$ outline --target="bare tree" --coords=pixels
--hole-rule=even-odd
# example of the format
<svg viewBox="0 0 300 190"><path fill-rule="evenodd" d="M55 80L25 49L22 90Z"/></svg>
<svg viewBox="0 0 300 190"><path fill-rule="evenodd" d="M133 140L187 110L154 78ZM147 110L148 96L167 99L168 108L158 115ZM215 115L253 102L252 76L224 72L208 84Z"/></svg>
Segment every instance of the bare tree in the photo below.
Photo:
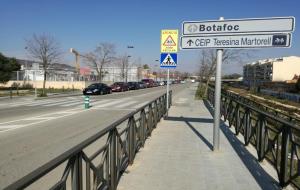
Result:
<svg viewBox="0 0 300 190"><path fill-rule="evenodd" d="M216 69L217 59L217 55L216 50L210 49L205 49L200 52L200 80L206 79L205 90L205 94L207 93L208 85L211 78L211 77L215 75ZM232 62L241 62L242 58L249 56L249 52L241 50L230 50L226 49L224 50L223 51L223 55L222 60L223 64L229 63Z"/></svg>
<svg viewBox="0 0 300 190"><path fill-rule="evenodd" d="M101 82L103 79L105 75L105 74L103 71L103 67L108 64L112 63L115 58L115 48L114 44L108 43L100 43L95 49L93 52L88 53L84 56L86 61L90 66L96 70L97 74L98 75L97 80Z"/></svg>
<svg viewBox="0 0 300 190"><path fill-rule="evenodd" d="M59 61L62 55L62 51L61 51L59 43L53 38L55 37L45 34L38 35L34 34L33 35L30 39L26 40L26 48L25 48L31 57L37 61L42 62L43 72L44 70L43 88L41 96L46 96L45 87L48 71L50 64L54 63Z"/></svg>
<svg viewBox="0 0 300 190"><path fill-rule="evenodd" d="M123 82L127 82L128 72L129 61L128 60L129 56L126 54L122 56L120 56L119 60L119 64L121 71L121 77L123 80Z"/></svg>

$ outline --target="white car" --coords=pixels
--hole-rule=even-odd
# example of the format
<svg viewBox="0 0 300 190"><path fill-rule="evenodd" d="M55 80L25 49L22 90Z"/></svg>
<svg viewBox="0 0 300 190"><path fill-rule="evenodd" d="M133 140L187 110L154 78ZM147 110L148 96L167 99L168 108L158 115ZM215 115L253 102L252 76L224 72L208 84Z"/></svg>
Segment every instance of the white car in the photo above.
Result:
<svg viewBox="0 0 300 190"><path fill-rule="evenodd" d="M191 82L194 83L195 81L195 79L191 79Z"/></svg>

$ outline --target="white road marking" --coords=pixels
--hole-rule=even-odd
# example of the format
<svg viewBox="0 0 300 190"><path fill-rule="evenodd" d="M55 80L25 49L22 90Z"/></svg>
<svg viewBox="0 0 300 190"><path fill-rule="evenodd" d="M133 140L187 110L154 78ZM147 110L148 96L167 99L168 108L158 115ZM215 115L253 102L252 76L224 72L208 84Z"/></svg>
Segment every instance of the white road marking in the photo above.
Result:
<svg viewBox="0 0 300 190"><path fill-rule="evenodd" d="M60 106L65 107L67 107L81 104L84 105L84 104L83 100L82 102L77 102L79 101L73 103L62 105Z"/></svg>
<svg viewBox="0 0 300 190"><path fill-rule="evenodd" d="M74 103L74 100L68 100L70 101L66 101L54 103L44 105L42 106L47 106L47 107L51 106L60 105L64 105L70 103Z"/></svg>
<svg viewBox="0 0 300 190"><path fill-rule="evenodd" d="M24 126L25 125L0 125L0 129L7 129L16 128Z"/></svg>
<svg viewBox="0 0 300 190"><path fill-rule="evenodd" d="M125 103L124 103L117 106L114 107L116 108L123 108L130 105L137 103L137 101L130 101Z"/></svg>
<svg viewBox="0 0 300 190"><path fill-rule="evenodd" d="M111 106L122 102L127 100L129 99L121 99L117 100L117 98L115 101L103 104L95 106L95 107L99 108L109 106Z"/></svg>
<svg viewBox="0 0 300 190"><path fill-rule="evenodd" d="M129 109L123 108L124 109L120 108L107 108L95 107L90 109L98 110L102 110L117 111L132 111L136 109L127 108Z"/></svg>
<svg viewBox="0 0 300 190"><path fill-rule="evenodd" d="M79 110L76 112L75 112L68 114L61 114L60 116L54 117L42 117L48 115L53 115L53 113L41 115L42 116L37 116L29 118L23 119L12 121L0 123L0 129L1 129L2 126L4 130L0 130L0 132L1 133L16 129L26 127L32 125L37 124L48 121L53 119L57 119L65 117L82 112L87 111L89 110L82 109L84 110ZM28 120L33 119L31 120L36 120L37 118L41 118L40 122L39 120L35 122L30 123L22 125L8 125L6 124L10 123ZM65 112L59 112L55 114L63 113ZM7 125L4 125L5 124Z"/></svg>
<svg viewBox="0 0 300 190"><path fill-rule="evenodd" d="M134 106L135 107L132 107L136 109L141 107L151 102L149 101L145 102L143 102Z"/></svg>

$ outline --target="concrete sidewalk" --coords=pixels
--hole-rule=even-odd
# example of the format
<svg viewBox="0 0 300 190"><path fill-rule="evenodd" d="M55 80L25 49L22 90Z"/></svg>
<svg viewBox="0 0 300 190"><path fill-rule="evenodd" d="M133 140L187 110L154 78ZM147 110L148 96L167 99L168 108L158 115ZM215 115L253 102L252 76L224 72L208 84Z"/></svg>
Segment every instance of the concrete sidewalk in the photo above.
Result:
<svg viewBox="0 0 300 190"><path fill-rule="evenodd" d="M182 92L173 98L173 105L170 110L168 119L160 122L150 138L146 141L145 147L137 154L133 165L128 168L121 178L118 187L119 190L174 190L224 189L245 189L249 190L266 189L280 189L277 182L260 166L255 157L251 155L243 145L226 126L222 126L220 151L216 152L212 152L212 134L213 120L209 111L203 102L194 100L194 96L196 88L194 85L186 91Z"/></svg>

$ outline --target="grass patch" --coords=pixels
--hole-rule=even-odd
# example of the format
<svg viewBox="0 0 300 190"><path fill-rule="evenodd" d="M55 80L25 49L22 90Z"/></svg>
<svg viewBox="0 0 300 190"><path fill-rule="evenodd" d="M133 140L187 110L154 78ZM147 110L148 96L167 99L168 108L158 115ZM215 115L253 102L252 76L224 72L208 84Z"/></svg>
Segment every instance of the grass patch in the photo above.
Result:
<svg viewBox="0 0 300 190"><path fill-rule="evenodd" d="M198 100L206 99L205 88L206 90L206 85L202 83L199 83L195 96L195 99Z"/></svg>

